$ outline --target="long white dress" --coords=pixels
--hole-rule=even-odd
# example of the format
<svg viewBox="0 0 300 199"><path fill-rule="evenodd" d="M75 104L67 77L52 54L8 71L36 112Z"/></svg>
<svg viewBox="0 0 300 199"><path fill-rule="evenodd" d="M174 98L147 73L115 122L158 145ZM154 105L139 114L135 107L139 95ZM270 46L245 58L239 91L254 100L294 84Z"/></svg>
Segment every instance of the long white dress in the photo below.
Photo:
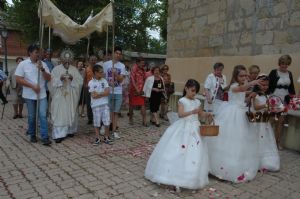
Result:
<svg viewBox="0 0 300 199"><path fill-rule="evenodd" d="M68 74L73 76L73 81L61 81L60 79L61 75L65 75L67 70L62 64L57 66L52 70L51 75L51 81L48 87L51 93L52 100L51 105L51 118L53 123L52 132L52 139L64 138L69 134L74 134L77 130L77 124L78 120L77 111L78 102L80 97L80 93L83 81L82 77L79 72L78 69L71 65L69 66L68 70Z"/></svg>
<svg viewBox="0 0 300 199"><path fill-rule="evenodd" d="M278 171L280 168L280 160L276 143L273 129L270 123L268 122L266 123L253 123L254 127L254 129L258 132L259 136L259 151L260 165L260 169L265 169L271 171ZM262 105L266 104L267 97L263 96L256 96L255 100L258 105ZM259 111L263 111L265 110L261 110Z"/></svg>
<svg viewBox="0 0 300 199"><path fill-rule="evenodd" d="M214 137L207 137L208 151L209 157L210 173L220 179L231 181L237 183L251 180L256 176L259 166L258 139L258 133L251 128L245 113L247 109L244 102L245 98L245 92L232 92L233 88L238 86L238 83L232 84L228 93L229 101L222 104L216 116L215 121L220 127L218 136Z"/></svg>
<svg viewBox="0 0 300 199"><path fill-rule="evenodd" d="M201 188L208 184L208 164L207 147L203 139L199 134L199 128L200 124L197 113L189 116L179 119L170 126L167 129L156 146L148 161L145 171L145 177L153 182L158 183L177 186L190 189L196 189ZM191 100L184 97L178 101L184 106L184 111L191 111L200 106L200 101L197 99Z"/></svg>

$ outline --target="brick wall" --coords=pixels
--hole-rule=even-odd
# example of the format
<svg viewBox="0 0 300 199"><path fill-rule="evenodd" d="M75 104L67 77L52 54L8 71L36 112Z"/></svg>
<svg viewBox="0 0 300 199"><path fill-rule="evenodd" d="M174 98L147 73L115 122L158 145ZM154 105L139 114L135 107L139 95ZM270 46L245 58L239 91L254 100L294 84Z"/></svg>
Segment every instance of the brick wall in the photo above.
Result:
<svg viewBox="0 0 300 199"><path fill-rule="evenodd" d="M10 56L27 56L27 44L24 43L21 38L21 32L12 30L9 30L8 34L7 43L7 55ZM2 48L0 48L0 54L3 55L4 55L4 49L3 40L2 42Z"/></svg>

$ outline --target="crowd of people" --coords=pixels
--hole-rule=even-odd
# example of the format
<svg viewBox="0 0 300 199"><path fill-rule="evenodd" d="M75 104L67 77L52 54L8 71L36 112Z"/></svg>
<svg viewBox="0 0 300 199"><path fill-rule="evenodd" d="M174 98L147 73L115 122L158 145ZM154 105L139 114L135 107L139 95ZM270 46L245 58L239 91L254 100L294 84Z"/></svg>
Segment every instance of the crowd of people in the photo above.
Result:
<svg viewBox="0 0 300 199"><path fill-rule="evenodd" d="M196 97L200 87L199 83L193 79L189 79L186 83L183 94L178 103L178 119L169 126L157 144L148 161L145 171L145 177L155 183L168 185L178 192L180 188L197 189L208 185L208 173L219 179L237 183L253 180L258 172L279 171L280 167L280 161L278 150L282 150L281 139L282 127L286 118L286 114L267 115L270 120L262 121L255 123L249 120L246 113L248 109L254 112L265 111L269 113L269 103L268 96L277 96L284 104L288 104L291 96L295 95L292 73L287 69L292 61L290 55L282 55L278 61L278 68L271 71L269 75L260 74L260 68L256 65L250 66L248 72L246 67L242 65L235 66L232 73L231 81L227 85L226 78L222 73L224 66L221 62L213 65L214 72L208 75L204 85L204 92L205 98L204 111L202 111L200 102ZM202 136L198 116L210 121L214 120L219 127L219 136Z"/></svg>
<svg viewBox="0 0 300 199"><path fill-rule="evenodd" d="M28 48L28 59L24 60L20 56L16 60L16 65L10 72L7 78L3 72L3 80L10 89L13 100L14 114L13 119L22 118L22 114L23 104L26 103L28 111L28 128L27 132L31 142L37 142L35 115L37 104L39 104L39 115L41 140L44 145L50 145L51 141L48 135L48 128L47 117L50 117L52 134L52 139L58 144L68 137L73 137L77 129L79 118L87 116L87 125L93 124L95 128L95 140L94 145L101 143L112 144L114 140L121 138L118 122L122 107L126 108L128 112L129 123L133 124L133 113L135 109L140 109L142 117L142 125L146 127L149 126L149 119L147 122L146 105L149 104L151 115L150 123L158 127L161 125L159 119L167 119L166 115L168 108L168 100L170 96L174 91L174 84L168 71L169 69L167 65L153 67L151 70L147 70L146 62L143 57L138 57L132 67L126 66L121 62L122 56L122 49L118 47L115 48L112 55L112 51L104 51L101 62L96 55L91 55L86 62L82 59L70 63L62 59L58 65L51 60L51 50L46 48L43 52L43 57L40 61L40 48L36 45L30 45ZM4 100L3 103L7 103L5 96L1 95ZM99 133L103 135L99 137Z"/></svg>
<svg viewBox="0 0 300 199"><path fill-rule="evenodd" d="M229 85L223 72L224 64L220 62L213 64L213 72L208 75L204 84L204 90L205 102L202 110L200 101L195 98L200 89L200 85L195 79L189 79L185 85L182 98L178 100L178 119L169 126L156 146L148 161L145 172L145 177L154 182L174 186L176 190L182 188L196 189L201 188L208 184L208 172L220 179L238 183L254 179L258 171L263 170L277 171L281 168L278 151L282 149L281 140L282 128L286 121L286 114L281 114L270 122L250 123L246 115L247 107L251 108L252 112L267 110L269 106L268 95L274 95L279 97L283 103L287 104L291 95L295 95L295 91L292 73L287 69L292 61L290 55L282 55L278 61L278 68L271 71L269 75L260 74L260 66L252 65L248 69L242 65L235 65ZM16 58L17 67L11 70L8 78L1 72L1 87L5 80L10 87L13 97L14 119L23 118L22 109L25 101L28 112L28 128L27 133L32 143L37 142L36 127L36 110L38 105L39 113L39 129L42 144L47 146L51 144L48 133L48 115L51 119L52 125L52 139L58 144L68 137L73 137L77 129L79 115L85 118L85 106L89 125L93 124L95 131L95 146L103 143L111 145L115 139L121 138L118 122L122 106L128 107L129 124L134 124L133 113L136 108L141 110L142 125L146 127L150 124L160 127L160 119L167 120L168 102L175 89L167 65L153 67L147 72L145 59L141 57L137 58L135 63L130 69L122 63L122 49L116 46L112 53L108 50L100 62L96 55L91 55L86 63L82 60L78 60L75 66L65 60L61 60L61 64L55 66L51 61L51 51L46 50L43 62L39 58L39 47L31 44L28 48L29 59ZM213 119L219 126L219 135L214 137L204 137L199 134L201 124L198 116L211 122ZM147 121L146 106L149 101L150 119ZM1 91L0 97L5 105L7 101ZM48 113L48 102L52 104Z"/></svg>

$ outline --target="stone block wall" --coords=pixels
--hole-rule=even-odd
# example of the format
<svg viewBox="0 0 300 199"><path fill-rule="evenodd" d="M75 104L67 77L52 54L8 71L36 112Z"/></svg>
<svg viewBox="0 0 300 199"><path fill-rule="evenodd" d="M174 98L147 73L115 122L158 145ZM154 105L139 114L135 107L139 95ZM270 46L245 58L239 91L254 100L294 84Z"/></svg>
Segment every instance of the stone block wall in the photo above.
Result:
<svg viewBox="0 0 300 199"><path fill-rule="evenodd" d="M300 51L300 0L169 0L168 35L168 39L167 58L198 57L233 56L245 56L294 53Z"/></svg>

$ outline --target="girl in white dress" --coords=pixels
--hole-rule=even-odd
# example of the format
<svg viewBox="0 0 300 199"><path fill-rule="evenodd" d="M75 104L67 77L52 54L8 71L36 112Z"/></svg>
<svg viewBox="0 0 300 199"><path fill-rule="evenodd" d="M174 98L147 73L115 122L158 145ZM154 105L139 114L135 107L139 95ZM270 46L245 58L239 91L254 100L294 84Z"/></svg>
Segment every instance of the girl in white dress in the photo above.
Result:
<svg viewBox="0 0 300 199"><path fill-rule="evenodd" d="M234 67L228 93L229 101L222 104L215 118L215 122L220 126L219 135L215 137L207 137L210 171L211 174L223 180L227 180L236 183L252 180L256 175L259 167L258 146L258 133L252 131L249 123L246 117L246 112L247 110L245 102L245 93L249 87L259 84L260 80L255 80L249 83L246 82L247 74L246 67L239 65Z"/></svg>
<svg viewBox="0 0 300 199"><path fill-rule="evenodd" d="M191 79L187 81L184 89L183 96L179 101L178 106L178 113L179 119L170 126L165 132L159 141L149 159L145 171L145 177L152 182L175 186L178 192L180 186L181 187L191 189L196 189L201 188L208 184L208 164L207 147L203 139L199 133L199 129L200 123L197 115L211 120L212 114L203 112L200 106L200 101L194 97L201 87L196 80Z"/></svg>
<svg viewBox="0 0 300 199"><path fill-rule="evenodd" d="M259 150L260 170L278 171L280 168L280 160L278 152L274 135L274 131L269 122L262 122L260 123L254 123L254 128L257 132L258 130L259 138ZM269 87L269 79L267 75L260 75L256 78L262 80L263 80L260 84L259 86L254 86L254 91L258 93L256 97L253 101L253 110L258 111L262 112L266 110L268 106L267 98L266 93Z"/></svg>

